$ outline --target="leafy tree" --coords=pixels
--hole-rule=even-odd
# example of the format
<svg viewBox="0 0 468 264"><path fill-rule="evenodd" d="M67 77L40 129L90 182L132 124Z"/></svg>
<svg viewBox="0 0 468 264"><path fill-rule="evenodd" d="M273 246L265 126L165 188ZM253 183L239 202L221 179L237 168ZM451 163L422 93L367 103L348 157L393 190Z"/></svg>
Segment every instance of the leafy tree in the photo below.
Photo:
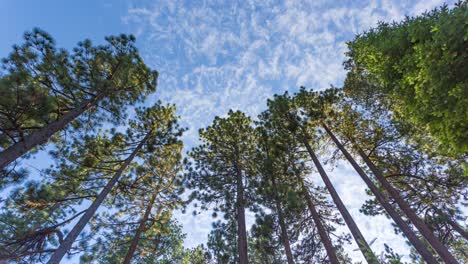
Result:
<svg viewBox="0 0 468 264"><path fill-rule="evenodd" d="M72 54L62 49L57 49L51 36L39 29L35 29L25 34L25 43L19 46L14 46L11 54L3 60L3 71L0 81L1 96L0 103L0 147L4 148L0 155L0 169L4 169L9 164L18 158L48 141L56 133L67 128L70 123L76 128L96 126L104 120L120 122L124 116L123 107L143 100L148 93L155 91L157 76L157 72L150 70L140 57L134 45L135 37L125 35L106 37L107 45L93 46L89 40L78 43ZM87 116L82 115L86 112Z"/></svg>
<svg viewBox="0 0 468 264"><path fill-rule="evenodd" d="M252 196L248 178L253 176L251 160L255 154L255 132L250 118L239 111L235 112L229 111L227 118L215 117L213 124L205 129L200 130L200 137L203 144L198 147L194 148L190 154L196 164L189 173L190 186L195 189L193 195L202 202L204 208L211 204L216 208L226 214L231 214L234 210L237 223L239 263L248 263L247 248L247 233L245 219L245 210L250 204Z"/></svg>
<svg viewBox="0 0 468 264"><path fill-rule="evenodd" d="M465 154L468 150L467 126L468 114L468 100L466 95L468 71L466 63L468 57L466 47L466 23L467 1L461 1L450 10L446 5L417 17L408 17L402 22L389 24L381 23L376 27L358 36L348 44L349 51L346 55L350 58L345 64L348 74L344 86L344 90L348 96L361 102L365 105L390 111L394 120L409 125L415 132L412 137L421 137L418 133L429 135L438 141L440 150L454 157Z"/></svg>
<svg viewBox="0 0 468 264"><path fill-rule="evenodd" d="M201 245L189 250L186 250L186 254L183 260L182 259L182 264L208 264L210 260L209 261L210 257L209 254L206 250L203 245Z"/></svg>

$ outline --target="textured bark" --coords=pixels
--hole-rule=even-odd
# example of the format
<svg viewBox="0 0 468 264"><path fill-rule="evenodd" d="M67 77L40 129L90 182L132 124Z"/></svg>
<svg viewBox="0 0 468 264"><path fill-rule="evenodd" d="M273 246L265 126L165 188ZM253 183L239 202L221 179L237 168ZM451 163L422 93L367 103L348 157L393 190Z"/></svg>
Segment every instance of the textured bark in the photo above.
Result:
<svg viewBox="0 0 468 264"><path fill-rule="evenodd" d="M68 124L88 109L92 107L105 97L106 93L101 93L96 96L88 101L77 107L71 110L62 116L56 121L51 123L44 127L34 132L29 135L22 141L18 142L6 149L0 153L0 170L4 168L17 159L35 147L43 144L47 142L52 135L59 131L64 129L67 124Z"/></svg>
<svg viewBox="0 0 468 264"><path fill-rule="evenodd" d="M335 248L333 246L325 228L321 221L320 216L306 187L302 179L298 176L296 176L298 181L301 186L302 192L305 197L307 204L315 225L317 229L322 242L326 250L329 261L332 264L340 264L337 257Z"/></svg>
<svg viewBox="0 0 468 264"><path fill-rule="evenodd" d="M106 185L101 192L86 211L86 213L82 216L78 222L69 233L57 249L53 254L47 264L59 264L63 257L70 249L72 245L76 239L90 220L94 215L97 210L119 179L124 171L128 166L140 150L144 144L147 140L151 132L145 136L145 137L138 145L133 151L129 157L125 160L113 177Z"/></svg>
<svg viewBox="0 0 468 264"><path fill-rule="evenodd" d="M377 187L371 180L341 143L331 131L325 124L322 125L337 146L343 154L363 180L379 202L386 211L395 222L418 252L428 264L435 264L439 263L432 254L422 242L416 235L411 228L402 218L389 202L387 198L380 191Z"/></svg>
<svg viewBox="0 0 468 264"><path fill-rule="evenodd" d="M432 247L439 255L445 263L452 264L459 263L452 255L448 250L446 246L441 243L430 229L422 219L414 212L406 201L401 197L399 193L386 179L383 174L368 157L360 147L355 146L359 154L366 164L370 169L384 188L395 201L399 206L402 211L406 214L408 218L424 237L429 243Z"/></svg>
<svg viewBox="0 0 468 264"><path fill-rule="evenodd" d="M294 261L291 248L286 226L284 219L284 217L282 207L277 193L275 192L274 197L275 195L275 200L276 210L278 215L278 219L281 231L281 240L285 249L286 256L287 258L288 264L294 264ZM271 180L274 190L278 190L278 188L274 175L271 175Z"/></svg>
<svg viewBox="0 0 468 264"><path fill-rule="evenodd" d="M236 170L237 176L236 174L237 188L236 206L237 214L237 221L238 229L237 227L238 239L238 244L239 264L248 264L247 242L246 225L245 215L244 194L244 190L242 173L238 165L236 165Z"/></svg>
<svg viewBox="0 0 468 264"><path fill-rule="evenodd" d="M158 193L154 193L151 197L149 202L146 208L143 216L141 220L133 238L130 246L126 254L123 264L130 264L133 256L137 248L138 243L140 240L141 235L146 229L146 223L148 220L156 198L157 194Z"/></svg>
<svg viewBox="0 0 468 264"><path fill-rule="evenodd" d="M305 136L303 138L303 142L316 167L330 194L334 202L341 214L344 220L351 232L361 252L368 263L379 264L379 262L377 258L371 249L354 220L347 209L342 201L325 171L322 166L315 153L307 141Z"/></svg>

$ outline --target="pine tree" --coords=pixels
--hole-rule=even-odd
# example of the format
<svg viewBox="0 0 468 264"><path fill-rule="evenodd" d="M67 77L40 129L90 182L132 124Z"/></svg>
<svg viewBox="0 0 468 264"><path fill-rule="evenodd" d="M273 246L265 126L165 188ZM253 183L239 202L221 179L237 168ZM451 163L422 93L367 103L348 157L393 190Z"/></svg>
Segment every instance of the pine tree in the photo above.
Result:
<svg viewBox="0 0 468 264"><path fill-rule="evenodd" d="M268 110L263 113L260 118L264 127L272 131L268 136L273 137L272 141L275 146L276 150L281 152L274 155L277 157L289 157L283 161L287 169L282 173L286 173L289 170L295 172L290 175L295 181L294 185L306 202L307 206L320 236L320 239L326 250L330 262L335 263L339 261L336 253L336 249L333 245L329 237L328 225L324 224L320 216L316 202L313 196L311 196L308 184L305 180L304 173L307 172L304 162L305 157L297 154L301 151L302 144L296 130L298 122L292 121L289 116L292 109L291 100L287 94L283 96L275 95L274 99L268 101Z"/></svg>
<svg viewBox="0 0 468 264"><path fill-rule="evenodd" d="M94 216L97 210L112 190L129 167L135 166L131 163L137 157L143 161L147 159L157 150L168 144L173 144L177 141L183 130L178 128L177 121L174 115L174 108L161 106L159 103L154 106L146 109L137 109L137 119L129 122L129 128L125 135L121 135L122 139L122 145L118 152L113 153L114 157L123 157L121 162L118 166L118 168L113 174L111 179L105 183L105 185L91 205L66 237L52 256L48 263L58 263L70 248L75 240L87 224Z"/></svg>
<svg viewBox="0 0 468 264"><path fill-rule="evenodd" d="M398 191L400 198L408 203L407 210L411 209L416 217L421 218L444 246L454 245L454 249L461 246L457 237L464 236L457 231L457 218L462 218L456 204L460 203L467 185L463 179L463 163L456 160L435 154L430 155L424 154L424 150L418 145L412 142L410 138L400 129L395 128L395 123L381 115L378 120L373 117L365 118L347 103L342 111L345 115L340 113L341 119L340 123L346 123L347 133L343 133L344 137L352 140L359 146L361 154L365 151L368 161L383 169L381 174L391 188ZM353 133L354 130L366 131L366 138L362 137L357 133ZM368 203L367 208L372 209L366 211L372 214L380 210L374 210L372 205ZM387 192L386 188L378 181L378 186L382 191ZM391 194L389 201L398 206L398 204Z"/></svg>
<svg viewBox="0 0 468 264"><path fill-rule="evenodd" d="M255 154L255 133L251 123L251 119L239 111L229 111L227 118L215 117L213 124L205 129L200 130L200 137L202 141L202 145L193 149L190 155L193 159L195 163L194 168L189 172L190 186L195 189L194 194L197 199L201 201L204 207L213 204L215 208L219 208L224 214L230 214L235 211L235 218L237 222L238 244L239 263L248 263L247 248L247 229L245 221L245 210L249 205L251 201L251 195L249 179L253 174L253 165L251 161Z"/></svg>
<svg viewBox="0 0 468 264"><path fill-rule="evenodd" d="M237 232L237 222L233 215L226 214L223 221L220 220L212 224L212 229L208 236L208 241L207 245L209 254L211 255L211 259L216 263L220 263L233 264L239 263L238 245Z"/></svg>
<svg viewBox="0 0 468 264"><path fill-rule="evenodd" d="M54 39L42 30L36 29L25 34L25 44L14 47L13 52L2 62L6 73L0 80L1 95L0 108L0 144L4 148L0 155L0 169L4 169L21 156L46 143L59 131L70 128L70 122L74 128L92 127L104 120L120 122L125 112L121 110L127 105L142 101L147 94L155 91L157 76L157 72L150 70L141 59L134 45L135 40L133 36L122 35L106 38L107 45L93 46L89 39L79 43L71 55L66 50L56 49ZM82 115L86 112L87 116Z"/></svg>
<svg viewBox="0 0 468 264"><path fill-rule="evenodd" d="M271 209L275 213L265 216L260 214L259 225L266 224L266 230L269 228L268 224L273 225L279 225L280 234L279 239L282 243L288 264L293 264L294 260L291 247L291 241L286 223L285 206L287 192L291 189L288 185L295 184L285 179L286 174L284 170L288 167L288 164L280 163L283 159L277 156L284 154L277 151L271 153L275 147L272 143L271 136L266 129L261 127L262 123L260 120L258 131L259 135L258 140L258 156L256 161L258 176L257 183L258 203ZM262 240L274 240L266 238ZM290 213L292 211L286 210ZM264 221L265 219L270 221Z"/></svg>
<svg viewBox="0 0 468 264"><path fill-rule="evenodd" d="M81 140L74 140L73 144L53 153L57 164L54 168L48 169L42 172L43 176L41 181L31 181L16 189L10 196L0 214L1 222L11 228L4 228L0 242L2 246L1 259L29 259L33 262L40 262L62 242L64 231L68 223L82 215L85 211L77 211L76 208L86 201L96 197L98 189L100 189L110 172L114 171L116 166L121 162L119 157L114 157L113 153L118 149L122 141L121 134L113 134L112 138L108 137L106 133L99 133L94 136L86 136Z"/></svg>
<svg viewBox="0 0 468 264"><path fill-rule="evenodd" d="M132 259L149 259L149 252L154 252L154 256L158 256L158 252L163 252L167 249L161 249L159 243L151 243L151 241L157 241L166 235L164 230L170 230L170 226L172 211L181 205L182 201L179 195L183 190L180 172L181 165L180 161L181 157L180 153L182 146L179 141L171 145L164 146L160 149L155 149L152 156L147 159L141 164L132 169L132 173L120 182L111 200L112 204L106 205L106 211L111 213L104 213L91 223L91 232L97 235L102 235L105 239L99 239L87 254L87 261L97 258L104 258L105 254L113 253L106 258L123 263L132 263ZM139 220L135 221L136 215L140 215ZM110 246L115 250L109 252Z"/></svg>

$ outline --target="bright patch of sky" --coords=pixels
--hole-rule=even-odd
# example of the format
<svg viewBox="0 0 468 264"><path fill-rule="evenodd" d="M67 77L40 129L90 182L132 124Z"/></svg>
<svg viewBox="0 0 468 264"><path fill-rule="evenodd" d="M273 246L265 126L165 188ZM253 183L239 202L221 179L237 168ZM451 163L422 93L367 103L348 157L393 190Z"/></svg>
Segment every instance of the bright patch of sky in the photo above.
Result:
<svg viewBox="0 0 468 264"><path fill-rule="evenodd" d="M0 36L0 57L6 57L14 43L20 43L24 31L39 27L52 34L59 46L70 49L79 41L87 37L100 44L106 35L132 33L137 36L137 44L146 63L160 72L158 91L147 101L148 105L159 99L176 104L184 126L190 128L184 136L187 150L197 144L198 129L210 124L214 116L226 114L229 109L242 110L255 118L265 107L266 99L276 93L293 92L300 86L317 89L323 89L342 84L346 74L342 64L345 59L346 41L352 40L355 35L376 25L378 21L388 22L401 20L406 15L413 16L445 3L439 0L395 1L388 0L286 1L127 1L93 0L79 1L16 1L0 1ZM395 235L389 220L384 217L366 217L358 211L363 202L370 197L365 194L364 184L349 166L342 163L336 168L327 168L340 195L368 241L378 238L372 246L375 252L382 252L384 243L389 244L397 253L407 255L409 251L400 235ZM213 220L210 212L194 217L189 212L184 215L178 213L177 217L187 233L186 246L190 247L205 243ZM357 261L363 258L353 245L345 246L348 253ZM38 158L27 161L33 166L49 162L44 154ZM320 184L317 175L313 174L310 179Z"/></svg>

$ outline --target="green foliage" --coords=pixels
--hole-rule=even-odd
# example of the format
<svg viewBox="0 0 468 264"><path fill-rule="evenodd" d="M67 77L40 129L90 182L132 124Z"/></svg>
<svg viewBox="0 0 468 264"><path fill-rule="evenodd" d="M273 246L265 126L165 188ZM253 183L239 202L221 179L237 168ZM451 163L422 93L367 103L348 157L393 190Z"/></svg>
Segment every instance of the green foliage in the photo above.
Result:
<svg viewBox="0 0 468 264"><path fill-rule="evenodd" d="M71 131L76 131L75 136L80 136L83 128L89 132L93 129L99 127L106 121L116 124L122 124L126 116L125 107L142 101L150 93L155 91L158 74L147 67L139 55L135 45L135 38L130 35L124 35L107 37L105 45L94 45L88 40L80 42L72 52L57 48L53 39L50 35L38 28L24 34L24 43L20 45L15 45L9 56L2 61L0 76L0 152L17 143L25 141L31 133L43 129L48 129L51 123L57 121L66 114L85 105L89 105L86 114L81 113L75 120L62 120L68 139ZM13 165L8 168L3 168L0 172L0 187L20 181L28 173L24 170ZM56 134L51 141L65 140ZM29 142L37 151L37 143Z"/></svg>
<svg viewBox="0 0 468 264"><path fill-rule="evenodd" d="M80 42L72 53L56 48L54 39L45 32L39 29L35 29L24 34L24 44L14 46L10 55L1 61L3 69L0 79L0 147L5 148L12 144L24 140L27 135L57 120L66 113L83 104L89 102L94 98L99 98L97 104L85 115L73 121L73 128L85 127L89 128L98 126L104 120L116 123L120 123L125 116L124 106L140 102L150 93L155 91L158 73L147 68L134 45L136 39L130 35L111 36L106 38L106 44L95 46L88 40Z"/></svg>
<svg viewBox="0 0 468 264"><path fill-rule="evenodd" d="M216 263L220 263L233 264L238 263L237 242L237 230L236 219L234 219L233 215L226 215L226 222L218 221L213 223L211 232L208 236L208 244L207 242L208 251L211 257Z"/></svg>
<svg viewBox="0 0 468 264"><path fill-rule="evenodd" d="M173 220L167 219L166 221L157 223L150 226L145 232L139 244L138 250L133 259L132 263L145 263L158 264L181 263L186 258L183 245L183 240L185 236L182 232L182 228L178 223ZM97 238L90 251L81 257L81 263L122 263L128 248L129 242L132 238L132 233L122 232L120 231L127 231L124 225L111 226L110 232L104 233L102 237Z"/></svg>
<svg viewBox="0 0 468 264"><path fill-rule="evenodd" d="M129 120L129 129L124 133L113 130L107 133L101 132L94 136L85 136L80 140L76 139L70 144L52 153L56 160L55 167L45 171L46 177L41 184L36 182L18 189L7 202L8 206L0 215L1 223L16 228L6 228L0 240L3 245L1 254L9 258L30 258L34 262L46 257L67 231L66 224L83 213L76 211L80 204L96 197L102 188L122 165L129 155L141 141L145 142L143 149L139 151L135 160L125 171L116 188L112 190L105 203L109 210L117 214L108 221L124 222L119 217L133 217L145 203L148 193L159 191L158 204L166 206L165 217L181 203L179 196L182 190L182 178L179 173L181 157L182 144L179 139L183 131L178 125L174 106L163 106L158 103L152 107L136 109L136 119ZM98 231L81 235L85 238L73 248L77 251L85 250L94 235L99 235Z"/></svg>
<svg viewBox="0 0 468 264"><path fill-rule="evenodd" d="M387 115L382 113L378 115L364 110L353 101L345 102L335 105L335 114L326 120L340 137L343 142L359 146L379 169L383 172L387 179L399 193L410 205L413 209L431 228L440 241L452 251L455 256L462 257L465 245L461 236L453 227L450 222L464 221L464 217L459 204L466 204L466 191L468 182L464 173L464 159L454 159L432 152L428 155L424 147L414 142L411 133L410 135ZM375 199L370 199L363 204L361 211L367 215L376 215L385 214L385 211ZM376 184L384 194L384 189L376 180ZM356 155L355 148L347 148ZM395 232L400 233L399 229L395 225ZM413 258L418 258L418 254L413 254ZM336 154L334 158L343 158Z"/></svg>
<svg viewBox="0 0 468 264"><path fill-rule="evenodd" d="M418 17L408 18L399 23L386 24L382 23L376 28L357 36L354 40L348 43L349 51L347 55L350 59L344 64L349 71L344 88L346 94L355 99L375 108L382 108L392 112L392 118L402 123L410 125L416 131L421 131L430 135L438 141L440 150L449 155L454 156L466 153L468 149L468 138L466 132L468 128L468 102L467 89L468 67L466 63L468 56L466 48L467 34L466 24L467 2L462 0L452 9L448 9L446 5Z"/></svg>
<svg viewBox="0 0 468 264"><path fill-rule="evenodd" d="M251 161L255 153L255 135L251 119L241 112L236 112L230 111L227 118L215 117L213 124L205 129L200 130L200 137L202 144L192 150L189 154L194 159L194 166L189 168L188 177L188 186L192 189L194 189L193 196L202 202L202 209L207 208L208 205L212 204L215 210L229 213L235 210L236 203L241 203L245 206L249 206L250 202L251 190L249 186L249 179L253 174L253 165ZM243 190L244 194L243 201L237 201L236 195L238 191L238 175L241 175L242 181L244 185Z"/></svg>

